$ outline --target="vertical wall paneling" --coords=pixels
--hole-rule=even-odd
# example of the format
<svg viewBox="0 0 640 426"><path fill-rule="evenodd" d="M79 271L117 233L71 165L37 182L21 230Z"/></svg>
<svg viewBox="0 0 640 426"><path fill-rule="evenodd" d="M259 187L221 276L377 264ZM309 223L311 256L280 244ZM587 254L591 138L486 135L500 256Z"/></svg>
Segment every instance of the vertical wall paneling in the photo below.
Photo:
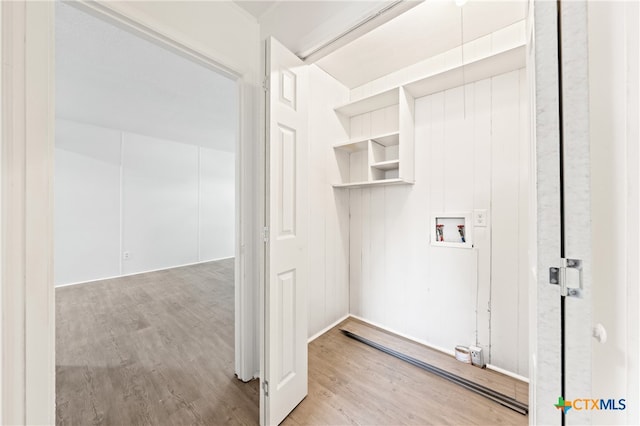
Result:
<svg viewBox="0 0 640 426"><path fill-rule="evenodd" d="M467 111L472 111L473 121L473 139L472 154L474 159L473 192L473 209L486 210L488 227L473 227L474 237L474 249L477 254L477 296L475 308L477 329L476 344L483 348L486 354L487 361L490 362L490 349L491 339L490 326L491 312L490 308L491 294L491 186L491 154L492 150L491 135L491 79L486 79L473 84L473 101L471 105L467 104Z"/></svg>
<svg viewBox="0 0 640 426"><path fill-rule="evenodd" d="M487 358L493 365L527 377L527 316L526 272L521 270L526 263L526 201L528 185L528 140L526 114L522 107L526 102L524 71L519 70L415 99L414 145L415 184L411 186L374 187L350 191L350 313L449 352L457 345L478 344L487 351ZM463 211L471 213L478 209L487 211L487 227L476 227L469 223L466 233L472 233L475 245L472 249L436 247L429 244L431 213ZM360 119L352 121L351 126L362 126Z"/></svg>
<svg viewBox="0 0 640 426"><path fill-rule="evenodd" d="M385 226L386 200L386 188L382 187L375 187L366 190L369 194L370 205L369 210L370 214L369 221L369 242L371 262L369 264L369 276L371 303L369 307L371 320L376 323L383 324L387 324L387 314L389 310L388 302L390 293L395 290L398 283L395 281L388 281L386 276L387 262L379 261L386 258L387 251L394 248L387 247Z"/></svg>
<svg viewBox="0 0 640 426"><path fill-rule="evenodd" d="M360 218L356 218L352 212L352 221L360 219L361 227L361 252L360 256L361 260L361 282L360 297L361 315L365 318L374 318L373 314L375 306L374 295L370 288L372 284L371 269L371 264L373 261L371 254L371 218L372 214L371 193L371 189L364 189L361 191L360 204L360 211L362 215Z"/></svg>
<svg viewBox="0 0 640 426"><path fill-rule="evenodd" d="M430 220L424 216L424 212L429 210L431 195L430 191L423 186L420 188L410 187L401 193L402 209L396 220L400 225L400 235L396 235L392 241L402 243L399 239L404 237L406 246L403 250L396 250L397 244L389 245L392 251L398 252L405 260L399 268L403 273L404 304L402 310L404 317L404 328L407 334L429 342L431 336L427 334L428 329L424 324L431 324L437 319L437 313L425 308L428 304L431 296L428 276L430 263L423 261L425 251L429 249ZM431 171L429 161L431 157L432 123L431 119L433 102L431 97L420 98L421 115L424 119L415 121L415 165L415 182L428 182ZM406 235L415 234L418 238L406 239ZM390 191L392 199L395 191ZM420 107L416 101L416 109Z"/></svg>
<svg viewBox="0 0 640 426"><path fill-rule="evenodd" d="M352 314L358 316L363 316L363 267L362 269L364 249L363 248L363 228L362 193L363 189L352 189L348 191L349 195L349 225L348 229L349 237L349 307L348 311Z"/></svg>
<svg viewBox="0 0 640 426"><path fill-rule="evenodd" d="M371 126L370 120L362 116L349 121L326 106L344 104L348 99L348 89L313 64L309 69L309 97L315 101L309 103L309 194L309 216L310 220L309 243L308 336L313 336L347 315L349 311L350 287L349 203L350 191L334 190L331 184L336 182L354 180L366 180L367 164L366 151L351 154L347 152L334 150L333 145L338 141L349 140L349 128L353 127L357 132L366 132ZM352 173L346 180L344 173ZM347 162L352 162L351 167L345 167Z"/></svg>
<svg viewBox="0 0 640 426"><path fill-rule="evenodd" d="M321 140L314 140L314 136L318 130L314 122L319 118L315 109L316 102L310 102L309 107L309 174L309 192L314 195L309 197L309 223L314 225L309 227L309 253L308 318L308 335L310 336L322 330L325 323L326 311L325 307L326 293L326 261L327 251L324 243L326 228L325 213L323 207L326 201L324 160L330 164L323 152L329 149L329 141ZM315 74L311 66L309 74L310 86L310 100L316 97L314 81ZM345 157L350 160L348 153L345 153ZM312 161L319 158L323 161Z"/></svg>
<svg viewBox="0 0 640 426"><path fill-rule="evenodd" d="M492 78L492 174L491 178L492 184L491 200L492 204L492 237L491 328L491 362L513 372L517 372L518 296L518 279L519 275L518 240L519 140L519 75L517 71Z"/></svg>

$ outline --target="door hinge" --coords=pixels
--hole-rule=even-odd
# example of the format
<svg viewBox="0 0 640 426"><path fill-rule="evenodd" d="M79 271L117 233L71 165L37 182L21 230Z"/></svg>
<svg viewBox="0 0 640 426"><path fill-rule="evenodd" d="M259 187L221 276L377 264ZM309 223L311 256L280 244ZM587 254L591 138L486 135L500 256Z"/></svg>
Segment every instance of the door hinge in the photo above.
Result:
<svg viewBox="0 0 640 426"><path fill-rule="evenodd" d="M555 285L560 285L561 296L582 298L583 288L583 275L582 260L576 259L569 259L561 258L559 267L549 267L549 283ZM567 271L572 271L578 274L575 278L576 274L572 273L568 274Z"/></svg>
<svg viewBox="0 0 640 426"><path fill-rule="evenodd" d="M269 76L264 76L263 78L262 85L263 91L268 92L269 90Z"/></svg>
<svg viewBox="0 0 640 426"><path fill-rule="evenodd" d="M269 241L269 227L263 227L263 240L265 243Z"/></svg>
<svg viewBox="0 0 640 426"><path fill-rule="evenodd" d="M269 384L266 380L262 382L262 387L264 391L264 395L267 396L269 396Z"/></svg>

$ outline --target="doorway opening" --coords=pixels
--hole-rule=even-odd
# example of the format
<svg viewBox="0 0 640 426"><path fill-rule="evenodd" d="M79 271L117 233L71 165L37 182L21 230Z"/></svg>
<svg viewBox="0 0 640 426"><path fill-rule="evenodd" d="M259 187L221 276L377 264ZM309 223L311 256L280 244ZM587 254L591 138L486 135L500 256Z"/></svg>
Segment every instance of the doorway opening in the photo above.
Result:
<svg viewBox="0 0 640 426"><path fill-rule="evenodd" d="M237 379L236 317L240 237L239 133L240 87L236 77L193 60L73 6L58 2L56 6L56 77L55 194L56 382L56 422L87 423L97 420L130 425L144 419L156 424L162 421L220 423L235 415L258 415L257 383L244 384ZM228 403L231 394L238 408ZM256 420L242 417L244 423Z"/></svg>

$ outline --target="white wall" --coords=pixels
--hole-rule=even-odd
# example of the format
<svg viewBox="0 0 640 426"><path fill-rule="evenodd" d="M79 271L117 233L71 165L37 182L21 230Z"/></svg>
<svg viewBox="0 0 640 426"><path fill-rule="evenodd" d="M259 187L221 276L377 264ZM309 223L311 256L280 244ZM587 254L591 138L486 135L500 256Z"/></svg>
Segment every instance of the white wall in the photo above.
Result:
<svg viewBox="0 0 640 426"><path fill-rule="evenodd" d="M627 399L626 411L595 411L593 418L595 424L639 424L640 412L637 402L640 397L640 382L639 275L638 270L640 263L638 247L640 236L638 225L640 185L638 171L640 163L638 122L639 72L638 64L640 45L639 41L640 9L637 2L589 2L588 7L589 31L590 123L591 150L593 267L593 322L602 324L607 329L607 343L593 342L592 371L592 388L594 397Z"/></svg>
<svg viewBox="0 0 640 426"><path fill-rule="evenodd" d="M120 154L121 136L119 131L63 121L57 121L56 132L54 207L54 265L56 285L67 283L86 281L102 277L116 276L120 274Z"/></svg>
<svg viewBox="0 0 640 426"><path fill-rule="evenodd" d="M234 255L229 251L229 247L235 247L236 239L235 228L229 224L236 223L235 198L235 157L233 153L203 148L199 149L199 189L200 193L199 198L200 207L199 212L199 259L218 259Z"/></svg>
<svg viewBox="0 0 640 426"><path fill-rule="evenodd" d="M486 350L490 364L523 376L528 376L527 280L526 276L527 254L528 124L525 70L520 70L467 85L442 92L416 100L415 125L415 185L350 190L350 249L351 279L350 310L352 314L433 346L450 351L458 344L479 344ZM469 212L475 209L487 209L490 219L488 228L474 228L474 249L432 247L429 242L431 212Z"/></svg>
<svg viewBox="0 0 640 426"><path fill-rule="evenodd" d="M312 337L349 313L349 192L344 190L334 190L330 185L340 180L333 146L336 142L347 139L347 133L332 108L348 101L349 90L315 65L309 67L309 114L309 195L309 237L308 336Z"/></svg>
<svg viewBox="0 0 640 426"><path fill-rule="evenodd" d="M130 259L123 260L122 273L127 274L198 262L198 179L198 146L125 133L123 137L122 155L122 252L130 253Z"/></svg>
<svg viewBox="0 0 640 426"><path fill-rule="evenodd" d="M232 153L59 119L56 123L55 285L93 280L234 256L235 244L235 157ZM129 253L129 259L122 259L125 252Z"/></svg>

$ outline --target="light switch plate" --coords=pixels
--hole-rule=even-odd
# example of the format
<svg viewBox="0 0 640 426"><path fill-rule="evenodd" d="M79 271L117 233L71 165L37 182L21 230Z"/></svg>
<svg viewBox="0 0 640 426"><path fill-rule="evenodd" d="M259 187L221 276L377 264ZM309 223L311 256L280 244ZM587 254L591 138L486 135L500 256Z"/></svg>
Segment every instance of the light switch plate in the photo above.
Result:
<svg viewBox="0 0 640 426"><path fill-rule="evenodd" d="M487 210L481 209L483 210L474 210L473 218L475 227L484 227L488 226L488 214Z"/></svg>

